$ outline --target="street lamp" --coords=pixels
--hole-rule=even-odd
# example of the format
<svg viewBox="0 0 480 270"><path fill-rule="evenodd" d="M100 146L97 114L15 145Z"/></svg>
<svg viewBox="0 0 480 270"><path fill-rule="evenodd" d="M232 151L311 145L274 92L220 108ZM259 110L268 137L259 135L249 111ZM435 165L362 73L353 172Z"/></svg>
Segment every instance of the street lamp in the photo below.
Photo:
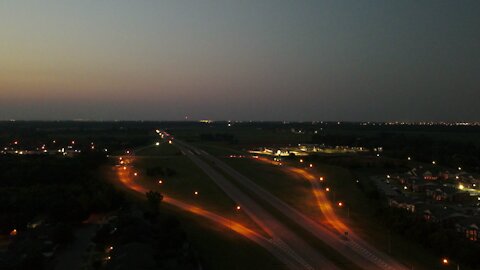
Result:
<svg viewBox="0 0 480 270"><path fill-rule="evenodd" d="M350 215L350 209L348 205L347 204L346 210L347 208L347 216L349 219ZM337 206L338 205L341 209L344 205L344 203L343 202L338 202Z"/></svg>
<svg viewBox="0 0 480 270"><path fill-rule="evenodd" d="M238 205L236 208L237 211L241 210L241 206Z"/></svg>
<svg viewBox="0 0 480 270"><path fill-rule="evenodd" d="M447 265L449 264L449 260L447 258L443 258L442 260L442 264ZM460 267L458 263L457 264L457 270L460 270Z"/></svg>

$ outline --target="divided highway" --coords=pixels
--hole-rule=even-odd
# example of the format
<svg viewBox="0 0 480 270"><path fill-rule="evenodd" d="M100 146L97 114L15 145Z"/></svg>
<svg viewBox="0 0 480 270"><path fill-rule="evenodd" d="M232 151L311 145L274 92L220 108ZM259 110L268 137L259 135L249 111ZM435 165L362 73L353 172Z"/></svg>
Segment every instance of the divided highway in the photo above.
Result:
<svg viewBox="0 0 480 270"><path fill-rule="evenodd" d="M309 262L314 269L335 269L333 265L307 245L292 232L277 221L273 220L271 216L247 195L239 190L203 160L211 161L215 166L234 179L238 185L242 186L275 208L310 234L326 244L362 269L408 270L408 268L381 252L362 240L340 221L334 214L327 199L320 196L318 184L312 175L302 174L311 184L320 206L325 205L321 210L332 224L336 224L334 232L314 221L270 193L220 160L204 151L180 141L174 141L192 161L203 170L232 198L247 208L247 212L258 225L271 235L279 234L285 242L301 255L304 260ZM347 230L349 234L348 241L341 237Z"/></svg>
<svg viewBox="0 0 480 270"><path fill-rule="evenodd" d="M183 202L180 200L164 195L163 202L171 205L183 210L207 219L218 225L228 228L250 240L264 248L281 262L289 269L293 270L310 269L338 269L334 266L313 254L311 258L316 258L328 267L324 268L314 267L309 264L271 231L271 237L268 238L253 230L233 220L222 217L222 216L188 203ZM116 169L118 180L113 183L120 184L143 198L145 193L150 190L151 186L145 186L145 184L137 180L134 180L134 174L131 166L129 164L137 157L128 157L123 158L124 166L117 166ZM295 246L299 248L306 248L303 246Z"/></svg>
<svg viewBox="0 0 480 270"><path fill-rule="evenodd" d="M176 144L182 151L186 155L212 179L225 193L235 201L240 204L250 218L264 231L271 237L271 242L278 246L281 246L286 252L292 256L302 265L304 269L339 269L336 266L316 250L310 246L302 239L263 208L249 196L234 185L221 174L214 169L206 162L199 158L198 154L201 150L193 148L175 139Z"/></svg>

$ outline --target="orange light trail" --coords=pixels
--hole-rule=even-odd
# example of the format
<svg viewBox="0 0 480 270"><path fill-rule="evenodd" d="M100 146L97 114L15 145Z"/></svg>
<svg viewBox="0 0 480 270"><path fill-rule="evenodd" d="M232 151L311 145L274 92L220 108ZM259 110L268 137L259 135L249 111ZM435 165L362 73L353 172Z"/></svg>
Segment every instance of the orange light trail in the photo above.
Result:
<svg viewBox="0 0 480 270"><path fill-rule="evenodd" d="M163 201L164 202L175 206L191 213L208 218L216 223L228 228L250 239L262 237L256 232L237 222L223 217L214 213L201 208L181 201L168 196L164 196ZM149 190L137 182L137 180L132 177L134 175L130 170L120 169L117 168L116 170L119 181L126 187L131 190L135 191L139 193L144 194L149 191Z"/></svg>

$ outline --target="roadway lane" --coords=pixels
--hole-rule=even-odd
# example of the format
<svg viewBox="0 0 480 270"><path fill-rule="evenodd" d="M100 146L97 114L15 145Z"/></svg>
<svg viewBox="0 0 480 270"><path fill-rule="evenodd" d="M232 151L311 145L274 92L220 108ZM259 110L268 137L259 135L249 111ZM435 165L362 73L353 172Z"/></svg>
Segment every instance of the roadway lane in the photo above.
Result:
<svg viewBox="0 0 480 270"><path fill-rule="evenodd" d="M300 226L320 240L324 242L358 266L364 269L379 269L402 270L408 268L385 256L356 238L353 243L340 239L344 232L333 232L321 225L315 222L259 186L251 180L241 174L223 162L204 151L185 144L177 140L176 143L187 146L204 158L213 162L216 166L235 179L239 183L264 200ZM347 230L350 234L352 230Z"/></svg>
<svg viewBox="0 0 480 270"><path fill-rule="evenodd" d="M281 246L293 256L307 269L338 269L337 267L317 251L307 244L304 240L299 237L289 228L284 225L264 209L249 196L239 189L223 176L192 152L199 153L197 149L193 149L193 152L188 149L190 147L175 139L176 144L181 150L185 154L217 184L225 193L235 201L239 203L249 217L263 230L272 237L272 242Z"/></svg>

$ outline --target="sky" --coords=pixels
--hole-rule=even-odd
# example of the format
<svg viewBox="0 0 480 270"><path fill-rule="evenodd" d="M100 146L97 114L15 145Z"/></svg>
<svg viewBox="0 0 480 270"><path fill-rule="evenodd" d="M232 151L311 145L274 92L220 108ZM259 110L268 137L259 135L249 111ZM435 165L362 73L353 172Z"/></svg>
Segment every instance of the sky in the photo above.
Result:
<svg viewBox="0 0 480 270"><path fill-rule="evenodd" d="M6 0L0 2L0 119L35 120L184 120L212 119L216 120L361 121L480 121L480 1L404 0L400 1L334 0L330 1L312 0L297 1L277 0L162 1L158 0L83 0Z"/></svg>

